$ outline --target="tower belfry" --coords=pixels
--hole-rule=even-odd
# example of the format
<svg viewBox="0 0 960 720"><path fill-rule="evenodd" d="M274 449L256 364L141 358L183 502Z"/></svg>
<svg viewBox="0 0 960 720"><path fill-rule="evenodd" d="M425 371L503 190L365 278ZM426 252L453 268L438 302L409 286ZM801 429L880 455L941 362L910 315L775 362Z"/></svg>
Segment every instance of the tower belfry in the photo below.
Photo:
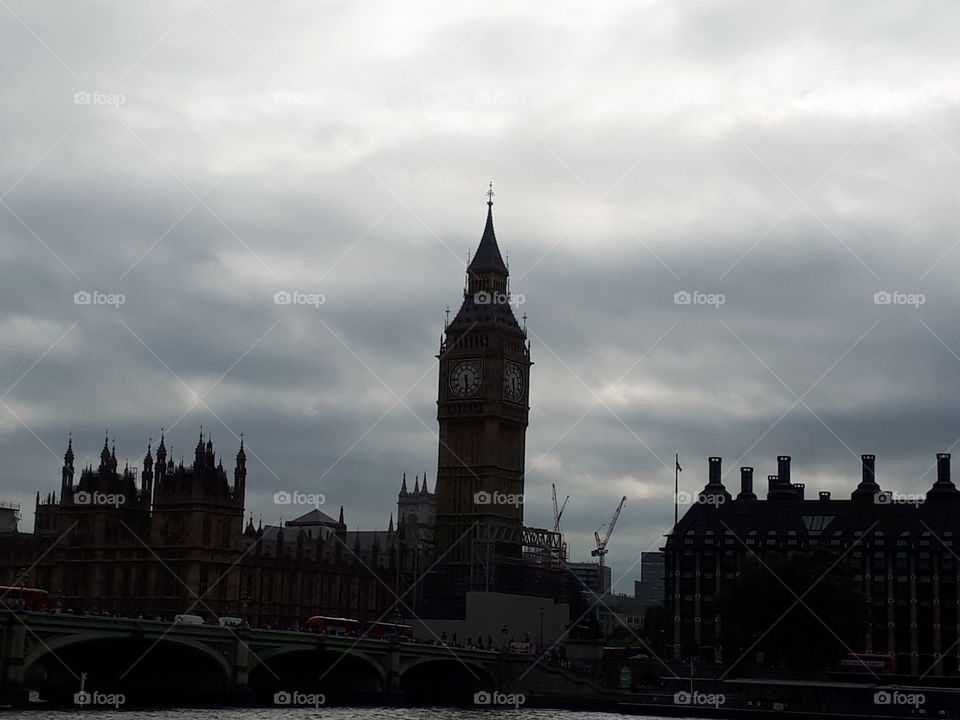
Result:
<svg viewBox="0 0 960 720"><path fill-rule="evenodd" d="M514 315L508 288L508 272L495 235L492 211L494 193L491 184L487 192L487 217L480 242L468 265L463 301L453 320L447 324L439 353L438 415L439 429L438 467L436 485L437 510L436 529L437 551L455 563L468 563L479 526L488 525L506 529L497 552L518 557L521 551L519 541L523 520L522 496L524 487L525 434L528 423L528 388L531 363L526 335Z"/></svg>

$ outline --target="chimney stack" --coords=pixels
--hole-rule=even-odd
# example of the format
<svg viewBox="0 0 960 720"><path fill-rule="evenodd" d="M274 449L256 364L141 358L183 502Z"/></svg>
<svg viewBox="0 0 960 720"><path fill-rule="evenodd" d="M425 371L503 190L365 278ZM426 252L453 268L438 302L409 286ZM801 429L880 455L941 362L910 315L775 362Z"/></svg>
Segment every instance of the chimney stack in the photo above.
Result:
<svg viewBox="0 0 960 720"><path fill-rule="evenodd" d="M741 491L738 495L736 500L756 500L757 496L753 491L753 467L741 467Z"/></svg>
<svg viewBox="0 0 960 720"><path fill-rule="evenodd" d="M731 500L732 496L727 491L722 483L721 476L721 464L722 458L714 456L708 457L709 466L708 483L700 493L700 498L723 496L724 500L723 502ZM718 507L722 502L713 503Z"/></svg>
<svg viewBox="0 0 960 720"><path fill-rule="evenodd" d="M876 484L875 473L875 456L871 454L865 454L861 456L862 462L862 483L866 485L872 485Z"/></svg>
<svg viewBox="0 0 960 720"><path fill-rule="evenodd" d="M875 455L871 454L861 454L862 468L862 479L852 494L851 499L873 500L876 495L882 491L876 480L875 467Z"/></svg>
<svg viewBox="0 0 960 720"><path fill-rule="evenodd" d="M950 464L950 453L937 453L937 480L926 495L929 500L932 495L939 500L960 498L960 494L951 479Z"/></svg>
<svg viewBox="0 0 960 720"><path fill-rule="evenodd" d="M770 499L771 495L773 495L776 489L778 482L778 475L768 475L768 491L767 498Z"/></svg>
<svg viewBox="0 0 960 720"><path fill-rule="evenodd" d="M721 465L722 457L708 457L709 466L708 485L721 485Z"/></svg>
<svg viewBox="0 0 960 720"><path fill-rule="evenodd" d="M784 486L791 486L790 467L791 456L782 455L777 457L778 463L778 472L779 482Z"/></svg>
<svg viewBox="0 0 960 720"><path fill-rule="evenodd" d="M772 479L768 499L784 500L797 499L802 497L795 486L790 481L790 465L791 457L786 455L781 455L777 457L778 463L778 476L771 476Z"/></svg>
<svg viewBox="0 0 960 720"><path fill-rule="evenodd" d="M951 484L950 457L951 457L949 453L937 453L937 484Z"/></svg>

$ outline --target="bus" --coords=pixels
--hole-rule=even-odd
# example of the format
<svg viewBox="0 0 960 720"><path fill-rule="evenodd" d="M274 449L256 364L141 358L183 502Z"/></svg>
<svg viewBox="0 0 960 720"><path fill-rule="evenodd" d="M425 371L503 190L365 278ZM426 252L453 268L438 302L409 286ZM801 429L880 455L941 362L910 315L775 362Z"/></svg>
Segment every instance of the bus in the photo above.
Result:
<svg viewBox="0 0 960 720"><path fill-rule="evenodd" d="M36 611L43 611L48 607L49 592L43 589L22 587L0 586L0 609Z"/></svg>
<svg viewBox="0 0 960 720"><path fill-rule="evenodd" d="M850 653L840 661L840 672L874 674L894 674L896 667L894 654L856 653Z"/></svg>
<svg viewBox="0 0 960 720"><path fill-rule="evenodd" d="M353 619L323 616L311 616L305 623L306 629L313 632L329 634L344 635L360 635L363 628L360 622Z"/></svg>
<svg viewBox="0 0 960 720"><path fill-rule="evenodd" d="M411 640L413 636L411 625L381 622L367 622L365 625L364 635L369 638L375 639L392 640Z"/></svg>

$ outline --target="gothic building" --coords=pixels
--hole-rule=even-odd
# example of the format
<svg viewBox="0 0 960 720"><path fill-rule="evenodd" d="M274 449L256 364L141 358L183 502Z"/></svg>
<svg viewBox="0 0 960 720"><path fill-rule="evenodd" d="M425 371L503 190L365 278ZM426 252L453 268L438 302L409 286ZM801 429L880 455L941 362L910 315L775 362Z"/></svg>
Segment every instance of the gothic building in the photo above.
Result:
<svg viewBox="0 0 960 720"><path fill-rule="evenodd" d="M960 492L950 478L950 454L937 455L937 479L924 496L883 491L876 479L875 455L863 455L861 480L847 499L833 498L830 492L820 492L816 498L807 498L805 484L791 481L791 457L779 456L777 475L769 475L766 499L759 499L753 489L753 467L741 467L741 490L734 498L721 482L721 457L710 457L708 483L669 535L665 545L665 607L672 624L673 659L692 652L704 659L733 664L750 648L731 647L729 623L725 624L723 599L725 590L740 576L745 562L754 555L762 559L774 554L823 549L834 553L868 605L860 637L851 652L895 655L897 672L915 675L954 674L960 666L960 567L954 543L960 536Z"/></svg>
<svg viewBox="0 0 960 720"><path fill-rule="evenodd" d="M283 526L254 527L252 518L243 526L247 458L241 438L231 482L221 460L215 455L212 440L201 435L190 466L170 460L163 435L154 455L149 445L138 482L135 469L118 467L115 450L105 442L98 468L85 467L76 482L72 438L64 456L60 492L37 498L34 534L13 533L0 538L0 582L30 584L50 590L54 605L63 609L165 617L188 612L206 616L241 615L256 625L295 627L315 613L375 620L391 610L393 597L390 591L395 559L393 527L384 533L347 532L341 507L338 521L315 509Z"/></svg>
<svg viewBox="0 0 960 720"><path fill-rule="evenodd" d="M468 592L478 591L525 596L528 608L549 597L558 605L576 591L564 566L566 549L558 532L524 527L523 505L526 431L529 417L530 349L525 330L514 315L508 272L494 233L491 190L481 242L467 268L461 306L440 340L437 406L439 437L435 491L428 490L426 474L409 489L404 476L398 498L396 528L391 518L386 531L348 531L341 509L337 520L317 508L281 526L254 527L251 519L244 525L246 459L242 438L231 477L202 431L190 466L175 462L162 434L155 455L149 444L138 479L136 468L118 466L115 450L105 441L98 468L85 467L76 478L72 438L65 453L59 492L37 499L35 533L0 535L0 582L23 582L23 568L31 568L29 582L51 590L61 608L168 616L188 612L242 615L257 624L295 626L311 615L324 614L368 619L418 609L424 617L463 618ZM398 604L393 590L413 593Z"/></svg>

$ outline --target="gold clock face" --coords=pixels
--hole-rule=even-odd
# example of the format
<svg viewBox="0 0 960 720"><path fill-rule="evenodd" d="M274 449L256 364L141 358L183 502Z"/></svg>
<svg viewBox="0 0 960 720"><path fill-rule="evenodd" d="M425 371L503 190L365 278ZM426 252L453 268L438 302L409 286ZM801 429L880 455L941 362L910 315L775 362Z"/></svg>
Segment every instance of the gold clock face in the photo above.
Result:
<svg viewBox="0 0 960 720"><path fill-rule="evenodd" d="M469 397L478 394L481 384L481 367L479 362L474 360L462 360L455 363L451 368L449 382L450 390L455 397Z"/></svg>
<svg viewBox="0 0 960 720"><path fill-rule="evenodd" d="M520 366L509 362L505 367L504 372L504 397L508 400L517 402L522 400L524 396L524 375Z"/></svg>

